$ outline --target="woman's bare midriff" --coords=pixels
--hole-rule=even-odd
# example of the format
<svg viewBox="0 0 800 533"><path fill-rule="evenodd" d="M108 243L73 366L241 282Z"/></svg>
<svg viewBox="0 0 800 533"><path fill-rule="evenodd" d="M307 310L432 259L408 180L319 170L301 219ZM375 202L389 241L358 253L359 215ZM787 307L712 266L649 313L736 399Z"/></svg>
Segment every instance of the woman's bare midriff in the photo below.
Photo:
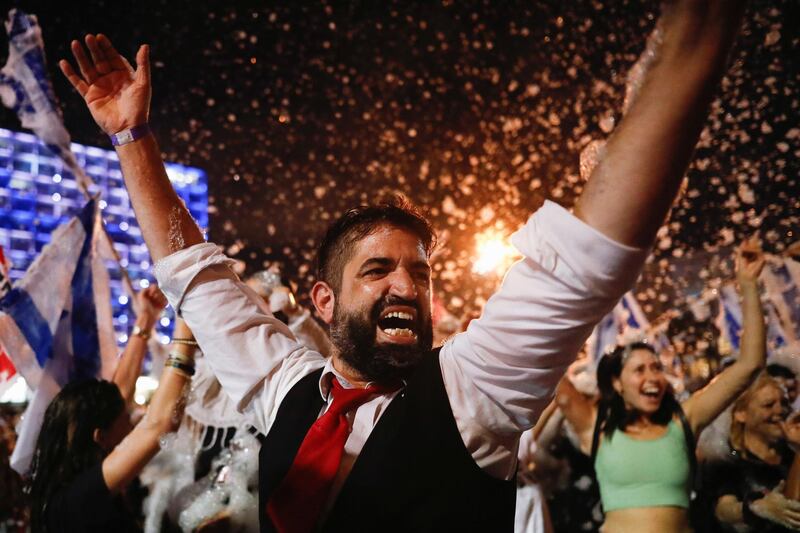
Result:
<svg viewBox="0 0 800 533"><path fill-rule="evenodd" d="M642 533L692 533L688 518L688 510L680 507L663 507L646 507L614 510L606 514L605 521L601 529L601 533L627 533L631 532Z"/></svg>

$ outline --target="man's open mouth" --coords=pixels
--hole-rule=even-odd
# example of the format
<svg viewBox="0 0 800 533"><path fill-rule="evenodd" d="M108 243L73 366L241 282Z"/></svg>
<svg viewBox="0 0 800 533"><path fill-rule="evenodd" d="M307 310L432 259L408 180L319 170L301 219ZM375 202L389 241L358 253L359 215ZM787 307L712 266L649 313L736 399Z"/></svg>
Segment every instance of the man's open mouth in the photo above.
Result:
<svg viewBox="0 0 800 533"><path fill-rule="evenodd" d="M418 337L418 327L416 317L416 310L406 306L390 306L383 311L377 323L379 332L390 342L405 343L415 342Z"/></svg>

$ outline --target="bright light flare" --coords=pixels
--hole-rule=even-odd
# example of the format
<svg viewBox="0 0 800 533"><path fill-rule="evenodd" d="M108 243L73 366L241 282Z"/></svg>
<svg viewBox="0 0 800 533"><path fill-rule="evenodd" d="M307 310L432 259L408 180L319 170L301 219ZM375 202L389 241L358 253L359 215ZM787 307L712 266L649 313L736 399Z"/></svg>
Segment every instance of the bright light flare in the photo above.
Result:
<svg viewBox="0 0 800 533"><path fill-rule="evenodd" d="M158 380L148 376L141 376L137 378L135 387L134 400L138 405L145 405L158 387Z"/></svg>
<svg viewBox="0 0 800 533"><path fill-rule="evenodd" d="M476 248L477 254L472 271L483 276L492 273L502 275L515 259L519 257L519 253L510 243L508 237L496 230L490 229L476 236Z"/></svg>

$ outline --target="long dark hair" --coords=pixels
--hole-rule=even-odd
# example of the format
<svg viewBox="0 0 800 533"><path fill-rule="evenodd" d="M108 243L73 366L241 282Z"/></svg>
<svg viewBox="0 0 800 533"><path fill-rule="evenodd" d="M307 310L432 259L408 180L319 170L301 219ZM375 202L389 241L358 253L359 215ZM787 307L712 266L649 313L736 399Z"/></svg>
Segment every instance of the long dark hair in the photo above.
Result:
<svg viewBox="0 0 800 533"><path fill-rule="evenodd" d="M597 381L600 394L598 409L598 422L606 438L610 439L615 430L624 431L628 425L634 422L640 414L636 411L627 409L623 397L613 388L613 380L620 377L624 363L625 356L634 350L641 349L649 351L655 355L658 355L652 346L644 342L636 342L625 345L618 346L610 353L603 356L598 364L597 373ZM668 386L659 408L651 417L651 421L660 425L667 425L680 408L670 386Z"/></svg>
<svg viewBox="0 0 800 533"><path fill-rule="evenodd" d="M124 409L124 401L117 386L107 381L89 379L67 384L52 401L46 410L33 459L30 484L31 524L33 533L41 533L47 531L46 507L49 500L57 490L64 487L79 474L92 466L104 457L104 452L94 439L94 429L108 429Z"/></svg>

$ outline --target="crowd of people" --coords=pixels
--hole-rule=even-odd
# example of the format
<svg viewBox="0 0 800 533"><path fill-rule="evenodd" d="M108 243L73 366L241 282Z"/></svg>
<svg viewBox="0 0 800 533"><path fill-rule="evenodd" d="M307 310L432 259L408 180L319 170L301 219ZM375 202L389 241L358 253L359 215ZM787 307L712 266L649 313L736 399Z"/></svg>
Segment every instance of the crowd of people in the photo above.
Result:
<svg viewBox="0 0 800 533"><path fill-rule="evenodd" d="M679 384L675 382L674 345L657 347L648 331L629 331L596 362L585 351L571 364L534 428L522 434L518 451L515 530L522 532L630 530L647 521L664 531L800 531L800 415L797 404L798 346L786 346L768 363L758 278L765 260L756 240L748 240L738 248L735 261L744 319L740 350L700 385L685 368ZM113 526L125 531L258 531L258 455L264 437L224 392L186 323L179 318L167 353L151 350L161 385L149 401L148 416L131 401L147 347L149 334L167 300L154 285L138 293L136 323L111 383L98 380L67 385L48 408L30 477L26 482L8 468L19 408L3 412L3 524L9 531L61 531L64 519L86 531ZM247 277L244 282L260 299L260 304L281 320L303 346L330 358L332 346L325 328L298 304L289 281L269 269ZM452 316L432 327L445 327L452 337ZM86 513L80 502L92 501L97 512Z"/></svg>
<svg viewBox="0 0 800 533"><path fill-rule="evenodd" d="M111 381L84 380L66 385L47 408L30 473L12 482L8 527L35 531L452 531L632 531L651 532L800 530L800 416L792 412L789 394L797 389L794 369L768 362L764 314L758 280L766 258L755 238L740 244L735 259L744 322L738 352L727 365L714 360L715 375L699 380L683 367L685 353L646 336L626 339L595 360L582 348L593 329L634 284L676 196L741 19L745 2L677 0L666 6L657 30L658 51L572 211L547 201L511 239L521 255L479 316L445 339L431 315L431 258L437 238L428 221L405 200L352 208L331 224L319 244L317 278L309 296L314 310L300 308L288 282L275 271L259 271L242 282L219 247L207 241L170 185L149 121L150 95L149 47L139 48L134 69L102 33L71 43L77 68L65 60L59 65L117 151L128 192L153 263L158 284L138 294L138 317ZM179 315L167 354L155 354L159 384L142 413L131 402L153 324L168 302ZM4 459L2 479L13 477Z"/></svg>

